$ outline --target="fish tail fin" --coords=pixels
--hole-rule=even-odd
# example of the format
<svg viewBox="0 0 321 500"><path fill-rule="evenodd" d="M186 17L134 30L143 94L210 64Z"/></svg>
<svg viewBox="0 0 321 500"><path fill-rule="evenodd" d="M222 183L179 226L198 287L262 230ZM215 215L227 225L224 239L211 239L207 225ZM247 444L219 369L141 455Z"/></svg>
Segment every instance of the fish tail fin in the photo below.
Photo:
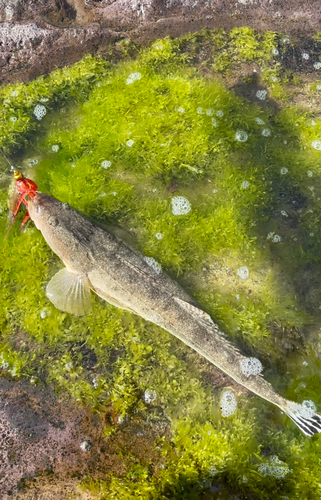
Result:
<svg viewBox="0 0 321 500"><path fill-rule="evenodd" d="M289 401L286 407L281 408L291 419L299 428L304 434L311 437L315 434L321 433L321 415L317 413L310 407Z"/></svg>

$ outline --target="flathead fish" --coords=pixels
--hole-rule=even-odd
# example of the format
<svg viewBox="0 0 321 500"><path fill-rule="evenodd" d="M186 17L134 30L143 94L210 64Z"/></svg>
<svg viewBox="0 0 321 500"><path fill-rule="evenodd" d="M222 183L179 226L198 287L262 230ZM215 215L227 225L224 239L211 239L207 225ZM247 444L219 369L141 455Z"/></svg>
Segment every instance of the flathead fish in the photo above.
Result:
<svg viewBox="0 0 321 500"><path fill-rule="evenodd" d="M47 194L38 194L28 202L28 210L31 218L53 251L58 255L65 265L49 282L46 289L47 296L57 309L81 316L91 310L91 290L113 305L136 314L170 332L236 381L254 393L277 406L293 420L305 435L311 436L321 432L321 416L309 407L285 399L279 395L261 374L262 365L258 359L246 357L234 346L216 323L181 287L156 265L154 259L148 259L108 232L94 225L67 204L62 202Z"/></svg>

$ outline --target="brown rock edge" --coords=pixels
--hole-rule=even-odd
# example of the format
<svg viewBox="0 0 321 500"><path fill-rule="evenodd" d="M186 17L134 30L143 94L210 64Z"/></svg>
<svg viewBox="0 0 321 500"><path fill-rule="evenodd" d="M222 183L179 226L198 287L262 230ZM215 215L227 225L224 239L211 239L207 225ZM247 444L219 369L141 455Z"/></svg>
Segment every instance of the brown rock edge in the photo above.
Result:
<svg viewBox="0 0 321 500"><path fill-rule="evenodd" d="M304 36L320 29L321 11L321 3L313 0L240 0L76 0L0 0L0 82L28 81L59 67L74 63L88 53L106 55L109 47L122 39L129 38L139 46L144 46L153 40L167 36L177 37L192 32L219 27L229 28L246 25L261 31L266 29Z"/></svg>

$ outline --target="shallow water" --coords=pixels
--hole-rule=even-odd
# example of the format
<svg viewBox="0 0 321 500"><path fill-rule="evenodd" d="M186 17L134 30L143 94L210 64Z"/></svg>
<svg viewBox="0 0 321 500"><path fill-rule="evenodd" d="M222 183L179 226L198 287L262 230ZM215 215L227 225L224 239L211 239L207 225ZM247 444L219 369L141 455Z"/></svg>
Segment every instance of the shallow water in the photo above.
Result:
<svg viewBox="0 0 321 500"><path fill-rule="evenodd" d="M310 102L319 98L318 42L308 71L309 84L300 71L290 73L286 65L293 42L272 33L259 36L247 29L225 34L214 32L177 41L159 40L136 60L106 66L89 58L65 75L63 70L34 85L3 88L2 143L13 162L38 184L39 190L49 193L105 226L119 226L134 246L158 263L187 290L246 354L261 359L264 375L281 395L298 402L309 401L320 413L320 310L321 306L320 239L320 184L321 118ZM44 379L102 414L110 404L121 425L105 428L109 438L138 419L156 432L157 461L132 459L126 476L104 483L105 495L131 495L142 498L228 498L239 493L246 498L319 498L320 435L306 439L287 417L271 404L247 393L169 334L96 298L92 314L80 319L55 310L44 294L44 286L61 265L32 223L20 234L17 223L3 242L1 252L0 314L2 370L14 377L27 377L33 385ZM0 221L2 235L6 229L6 208L9 171L3 159ZM237 410L228 418L220 409L223 387L229 388L237 403ZM82 343L93 353L97 362L88 366ZM194 55L211 46L211 57L204 62ZM29 349L18 348L17 331L28 341ZM299 92L305 99L300 108L293 103ZM98 487L89 478L85 484L98 494ZM245 50L251 39L256 50Z"/></svg>

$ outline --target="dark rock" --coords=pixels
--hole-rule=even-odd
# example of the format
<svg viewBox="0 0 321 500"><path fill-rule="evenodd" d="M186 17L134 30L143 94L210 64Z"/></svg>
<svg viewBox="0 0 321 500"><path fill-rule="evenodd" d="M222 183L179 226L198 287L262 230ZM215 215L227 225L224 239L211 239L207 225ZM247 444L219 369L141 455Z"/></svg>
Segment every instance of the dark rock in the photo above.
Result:
<svg viewBox="0 0 321 500"><path fill-rule="evenodd" d="M97 414L93 414L71 402L57 398L49 387L31 386L26 381L15 381L0 377L0 434L1 438L0 457L0 499L5 500L11 498L28 499L35 498L32 485L37 486L38 493L43 492L44 496L36 496L40 499L53 500L60 497L63 492L74 493L78 482L75 478L87 474L102 477L113 469L119 471L123 467L117 453L109 447L109 454L102 454L99 450L106 445L106 438L102 437L104 422ZM84 450L87 457L84 461Z"/></svg>
<svg viewBox="0 0 321 500"><path fill-rule="evenodd" d="M247 25L260 31L264 30L281 31L290 35L310 35L314 30L318 30L321 16L321 3L279 0L271 2L267 0L168 0L164 1L156 0L0 0L0 69L0 79L2 83L17 81L27 81L52 70L78 61L87 53L103 55L108 52L108 47L123 39L130 38L136 45L145 46L149 41L169 35L175 37L191 32L219 27L230 29L235 26Z"/></svg>

